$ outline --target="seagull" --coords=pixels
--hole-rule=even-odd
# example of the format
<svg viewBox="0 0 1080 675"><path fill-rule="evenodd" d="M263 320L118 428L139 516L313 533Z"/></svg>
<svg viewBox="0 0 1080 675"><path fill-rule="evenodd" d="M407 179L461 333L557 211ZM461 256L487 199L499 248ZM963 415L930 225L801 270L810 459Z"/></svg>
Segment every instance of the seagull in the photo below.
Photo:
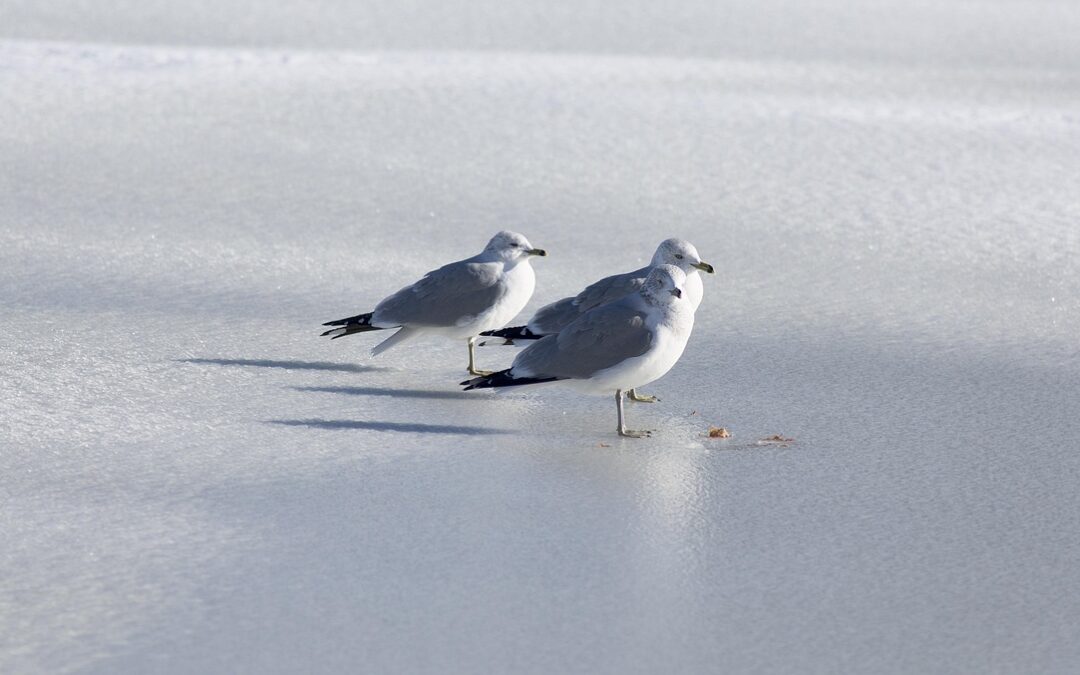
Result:
<svg viewBox="0 0 1080 675"><path fill-rule="evenodd" d="M627 430L624 420L623 399L624 391L650 383L666 374L682 355L694 324L694 309L683 288L687 278L680 268L670 265L658 265L651 270L639 291L585 312L556 334L546 336L531 344L517 356L510 368L493 374L474 378L461 383L466 390L558 382L565 382L584 392L596 394L615 392L618 419L617 431L620 436L638 438L650 436L652 432Z"/></svg>
<svg viewBox="0 0 1080 675"><path fill-rule="evenodd" d="M395 328L400 329L371 350L373 357L411 338L424 334L434 334L467 340L469 352L468 372L479 377L492 372L476 369L475 343L478 333L504 326L523 309L534 291L535 275L529 261L532 256L547 256L546 250L533 247L523 235L502 230L492 238L480 254L467 259L451 263L427 273L423 278L380 301L373 311L322 324L335 327L321 334L335 339L357 333Z"/></svg>
<svg viewBox="0 0 1080 675"><path fill-rule="evenodd" d="M484 332L480 335L505 338L504 344L513 344L514 340L534 340L560 331L584 313L598 306L638 291L653 267L664 264L673 265L680 268L687 276L684 291L694 311L698 308L703 296L703 286L699 272L714 273L713 266L703 261L696 248L687 240L676 238L670 238L663 241L657 248L649 265L633 271L603 278L587 287L576 296L564 298L539 309L526 325ZM653 396L641 394L632 389L628 392L630 400L638 402L655 402L660 400Z"/></svg>

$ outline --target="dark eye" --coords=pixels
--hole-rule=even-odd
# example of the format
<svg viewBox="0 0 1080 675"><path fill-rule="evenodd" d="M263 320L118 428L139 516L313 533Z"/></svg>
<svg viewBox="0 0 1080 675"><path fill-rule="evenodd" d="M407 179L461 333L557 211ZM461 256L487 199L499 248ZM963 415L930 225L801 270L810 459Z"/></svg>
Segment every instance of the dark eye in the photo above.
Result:
<svg viewBox="0 0 1080 675"><path fill-rule="evenodd" d="M681 260L685 257L681 254L675 254L675 258Z"/></svg>

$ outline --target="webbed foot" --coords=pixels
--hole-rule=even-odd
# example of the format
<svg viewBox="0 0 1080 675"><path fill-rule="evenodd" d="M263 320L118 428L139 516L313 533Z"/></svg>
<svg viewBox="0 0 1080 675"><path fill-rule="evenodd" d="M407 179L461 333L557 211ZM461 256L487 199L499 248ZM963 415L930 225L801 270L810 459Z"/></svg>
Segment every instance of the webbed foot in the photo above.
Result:
<svg viewBox="0 0 1080 675"><path fill-rule="evenodd" d="M643 394L638 394L635 389L630 389L627 394L628 399L635 402L653 403L661 401L659 398L651 395Z"/></svg>

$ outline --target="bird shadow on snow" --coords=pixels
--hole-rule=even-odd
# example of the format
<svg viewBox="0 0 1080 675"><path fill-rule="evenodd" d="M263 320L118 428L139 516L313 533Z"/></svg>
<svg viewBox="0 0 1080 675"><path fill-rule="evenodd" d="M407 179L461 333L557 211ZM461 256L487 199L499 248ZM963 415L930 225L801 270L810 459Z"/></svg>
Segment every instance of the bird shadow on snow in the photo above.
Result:
<svg viewBox="0 0 1080 675"><path fill-rule="evenodd" d="M362 396L380 396L402 398L449 399L477 399L477 395L459 391L435 391L412 389L384 388L370 387L332 386L297 386L291 388L298 391L329 393Z"/></svg>
<svg viewBox="0 0 1080 675"><path fill-rule="evenodd" d="M510 435L514 431L485 427L446 425L439 425L415 423L403 423L372 421L305 419L295 420L268 420L268 424L287 426L299 426L335 430L365 430L414 433L473 435Z"/></svg>
<svg viewBox="0 0 1080 675"><path fill-rule="evenodd" d="M286 361L255 359L226 359L204 358L176 359L177 362L205 365L237 366L250 367L275 368L294 370L311 370L361 373L385 371L390 369L379 367L344 363L297 361Z"/></svg>

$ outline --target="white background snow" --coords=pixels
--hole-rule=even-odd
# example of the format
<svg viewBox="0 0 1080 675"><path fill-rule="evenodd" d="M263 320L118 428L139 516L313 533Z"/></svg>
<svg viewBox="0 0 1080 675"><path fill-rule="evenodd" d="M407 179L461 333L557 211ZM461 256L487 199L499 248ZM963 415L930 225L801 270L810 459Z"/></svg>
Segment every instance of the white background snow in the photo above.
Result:
<svg viewBox="0 0 1080 675"><path fill-rule="evenodd" d="M1077 672L1080 648L1080 6L1073 2L855 0L682 2L339 2L0 0L0 672ZM664 236L688 237L715 267L684 359L649 391L664 401L630 407L631 424L661 430L652 441L617 440L612 402L554 388L496 396L462 392L464 345L428 340L369 361L372 336L319 340L320 322L362 311L433 266L475 253L500 228L519 230L552 255L536 262L538 289L527 312L600 276L641 265ZM507 365L514 350L487 348L484 365ZM754 445L776 432L797 439L787 447ZM705 439L710 423L732 429L730 440Z"/></svg>

